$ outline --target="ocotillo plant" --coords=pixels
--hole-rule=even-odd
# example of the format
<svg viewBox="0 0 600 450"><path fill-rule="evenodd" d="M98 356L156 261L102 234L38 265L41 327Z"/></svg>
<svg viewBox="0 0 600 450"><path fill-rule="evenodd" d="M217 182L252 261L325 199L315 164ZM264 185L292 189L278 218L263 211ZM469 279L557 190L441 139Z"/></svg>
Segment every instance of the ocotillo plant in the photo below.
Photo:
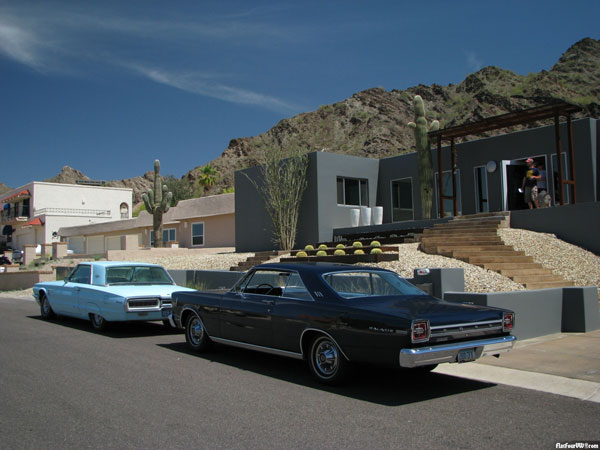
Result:
<svg viewBox="0 0 600 450"><path fill-rule="evenodd" d="M428 131L434 131L439 129L439 121L433 120L428 130L425 114L425 105L420 95L415 95L413 102L415 118L415 122L408 123L408 126L413 128L415 137L418 160L419 183L420 187L422 215L422 219L432 219L433 195L434 188L433 175L433 166L428 135Z"/></svg>
<svg viewBox="0 0 600 450"><path fill-rule="evenodd" d="M142 198L144 202L147 211L153 215L154 247L163 247L162 234L162 222L163 214L168 211L173 196L172 192L169 192L166 185L161 186L160 165L160 161L155 159L154 166L154 189L149 189L147 193L143 194Z"/></svg>

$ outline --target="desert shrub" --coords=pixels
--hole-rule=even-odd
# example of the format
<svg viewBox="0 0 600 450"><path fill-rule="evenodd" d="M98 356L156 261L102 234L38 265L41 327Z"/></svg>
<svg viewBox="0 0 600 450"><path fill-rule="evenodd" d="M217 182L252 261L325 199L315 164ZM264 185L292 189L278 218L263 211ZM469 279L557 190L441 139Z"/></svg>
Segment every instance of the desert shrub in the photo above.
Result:
<svg viewBox="0 0 600 450"><path fill-rule="evenodd" d="M345 247L345 245L340 243L341 244L337 244L336 246L336 249L344 249Z"/></svg>
<svg viewBox="0 0 600 450"><path fill-rule="evenodd" d="M355 248L362 248L363 246L361 242L357 241L356 241L351 245Z"/></svg>
<svg viewBox="0 0 600 450"><path fill-rule="evenodd" d="M319 245L318 249L321 250L325 250L329 247L326 246L328 245L323 244Z"/></svg>
<svg viewBox="0 0 600 450"><path fill-rule="evenodd" d="M363 250L361 249L356 249L354 252L355 255L363 255L365 254Z"/></svg>
<svg viewBox="0 0 600 450"><path fill-rule="evenodd" d="M370 243L371 248L372 247L381 247L381 245L379 241L377 241L375 240Z"/></svg>
<svg viewBox="0 0 600 450"><path fill-rule="evenodd" d="M319 250L316 254L316 256L327 256L327 252L323 250Z"/></svg>
<svg viewBox="0 0 600 450"><path fill-rule="evenodd" d="M306 257L308 256L306 252L304 251L300 251L296 253L296 257Z"/></svg>
<svg viewBox="0 0 600 450"><path fill-rule="evenodd" d="M383 253L381 249L379 248L373 248L372 250L371 248L370 254L381 254Z"/></svg>
<svg viewBox="0 0 600 450"><path fill-rule="evenodd" d="M311 245L309 244L305 246L304 250L308 251L313 250L314 250L314 247Z"/></svg>
<svg viewBox="0 0 600 450"><path fill-rule="evenodd" d="M337 249L334 251L334 255L337 256L342 256L346 254L347 253L343 250L341 249Z"/></svg>

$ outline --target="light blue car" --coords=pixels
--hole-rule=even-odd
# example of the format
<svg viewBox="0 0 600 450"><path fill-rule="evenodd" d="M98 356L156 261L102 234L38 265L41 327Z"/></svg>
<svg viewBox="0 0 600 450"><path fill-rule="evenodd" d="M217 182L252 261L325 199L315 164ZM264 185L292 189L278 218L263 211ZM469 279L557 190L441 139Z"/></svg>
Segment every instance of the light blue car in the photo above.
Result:
<svg viewBox="0 0 600 450"><path fill-rule="evenodd" d="M33 290L36 300L40 306L42 319L48 320L60 315L91 320L92 326L97 330L105 330L109 322L126 321L162 321L168 326L171 312L171 294L175 291L193 291L193 289L178 286L162 266L144 263L130 262L106 261L102 262L83 262L77 265L68 277L61 281L43 282L34 285Z"/></svg>

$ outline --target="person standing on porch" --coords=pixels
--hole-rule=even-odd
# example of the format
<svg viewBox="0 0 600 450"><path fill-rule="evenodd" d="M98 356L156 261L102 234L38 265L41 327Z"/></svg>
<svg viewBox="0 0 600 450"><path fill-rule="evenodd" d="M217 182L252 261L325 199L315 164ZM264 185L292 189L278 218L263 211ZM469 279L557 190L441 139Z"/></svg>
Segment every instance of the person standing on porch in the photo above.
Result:
<svg viewBox="0 0 600 450"><path fill-rule="evenodd" d="M533 209L535 203L535 208L539 208L537 197L537 180L541 178L538 170L535 166L535 162L532 158L528 158L526 161L528 169L524 178L522 182L522 188L524 192L524 200L528 204L529 209Z"/></svg>
<svg viewBox="0 0 600 450"><path fill-rule="evenodd" d="M537 204L542 208L551 206L551 198L548 193L547 186L547 174L544 165L540 163L537 167L540 177L537 182L538 198Z"/></svg>

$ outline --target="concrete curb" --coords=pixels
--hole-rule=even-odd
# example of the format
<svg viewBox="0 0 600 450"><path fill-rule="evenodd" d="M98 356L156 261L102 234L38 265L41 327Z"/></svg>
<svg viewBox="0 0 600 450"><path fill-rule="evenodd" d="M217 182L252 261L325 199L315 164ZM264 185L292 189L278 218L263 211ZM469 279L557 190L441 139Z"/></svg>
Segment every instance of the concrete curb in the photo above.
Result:
<svg viewBox="0 0 600 450"><path fill-rule="evenodd" d="M600 383L545 374L474 363L466 363L462 364L444 364L437 367L433 372L491 383L500 384L534 390L600 403Z"/></svg>

